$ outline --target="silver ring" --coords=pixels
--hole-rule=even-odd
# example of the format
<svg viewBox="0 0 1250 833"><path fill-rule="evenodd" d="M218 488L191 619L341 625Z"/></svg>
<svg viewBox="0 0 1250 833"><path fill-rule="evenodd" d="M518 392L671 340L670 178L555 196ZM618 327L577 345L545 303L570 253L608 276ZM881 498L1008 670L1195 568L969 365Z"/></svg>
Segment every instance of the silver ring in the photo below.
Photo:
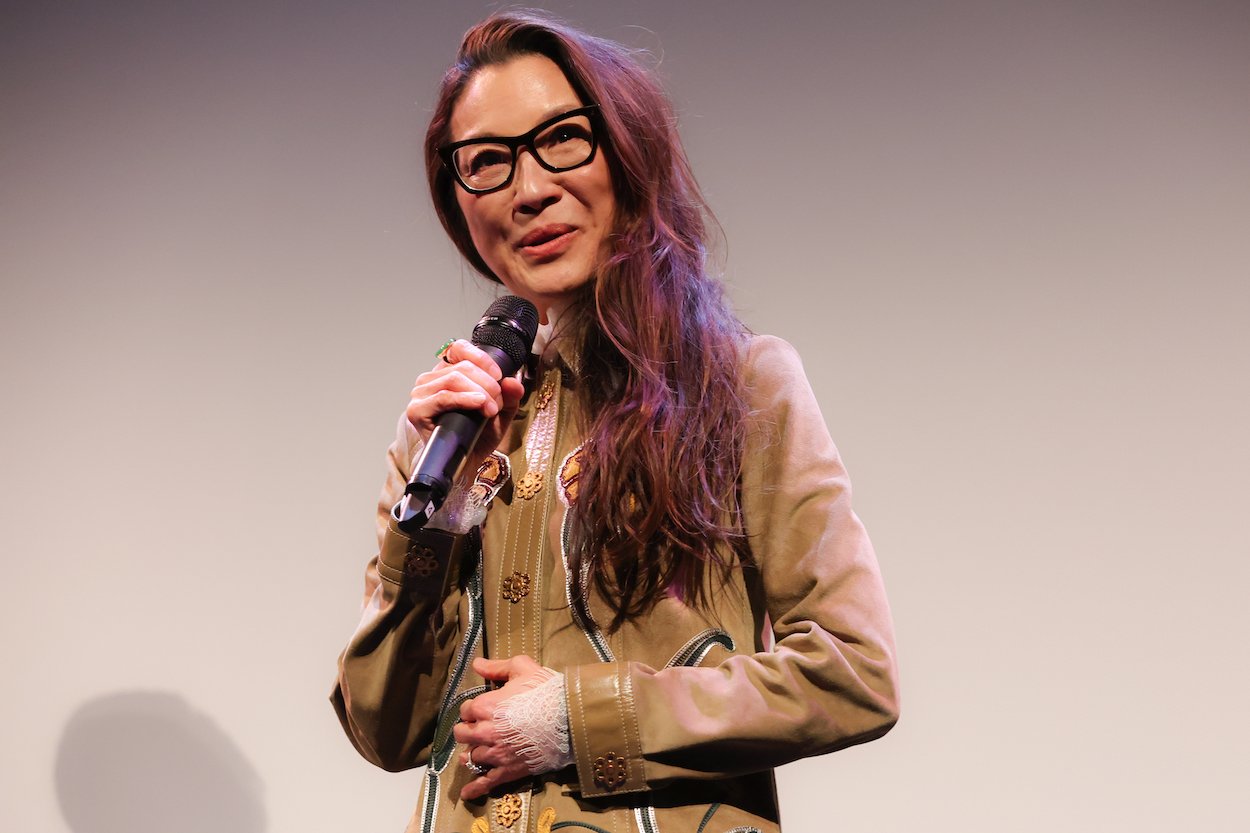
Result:
<svg viewBox="0 0 1250 833"><path fill-rule="evenodd" d="M471 771L479 776L483 776L489 772L490 767L475 763L472 758L472 748L469 748L467 759L465 766Z"/></svg>

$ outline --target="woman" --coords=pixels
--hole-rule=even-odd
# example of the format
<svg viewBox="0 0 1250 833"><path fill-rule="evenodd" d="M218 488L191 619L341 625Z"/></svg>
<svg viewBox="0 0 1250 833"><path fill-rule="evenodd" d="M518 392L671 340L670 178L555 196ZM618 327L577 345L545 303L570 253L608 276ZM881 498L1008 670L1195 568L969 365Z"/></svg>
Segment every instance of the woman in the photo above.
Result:
<svg viewBox="0 0 1250 833"><path fill-rule="evenodd" d="M477 271L538 306L544 324L526 382L507 377L473 344L456 340L417 382L389 454L390 472L379 506L380 551L367 570L364 619L342 656L334 702L353 744L370 761L391 770L429 765L411 831L552 830L778 831L773 766L880 737L898 717L891 623L873 552L849 504L849 484L795 353L783 341L746 335L706 268L704 205L675 131L671 108L655 79L622 47L533 14L500 13L471 29L444 83L426 139L427 170L439 218ZM423 531L404 536L391 513L437 415L451 409L481 410L488 422L454 493Z"/></svg>

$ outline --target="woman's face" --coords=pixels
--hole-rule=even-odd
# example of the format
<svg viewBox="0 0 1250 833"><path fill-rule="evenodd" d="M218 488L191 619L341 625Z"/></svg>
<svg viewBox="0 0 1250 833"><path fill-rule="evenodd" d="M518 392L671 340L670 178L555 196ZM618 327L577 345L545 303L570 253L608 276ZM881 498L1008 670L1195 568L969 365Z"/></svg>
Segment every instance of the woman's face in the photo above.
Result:
<svg viewBox="0 0 1250 833"><path fill-rule="evenodd" d="M518 150L512 181L499 191L474 195L456 186L457 200L478 253L509 291L536 304L545 321L548 308L560 308L589 279L605 251L605 241L613 226L615 200L607 161L601 147L588 165L553 173L539 165L529 147ZM450 123L452 142L487 136L520 136L551 117L585 106L556 64L544 56L526 55L480 69L467 84L453 110Z"/></svg>

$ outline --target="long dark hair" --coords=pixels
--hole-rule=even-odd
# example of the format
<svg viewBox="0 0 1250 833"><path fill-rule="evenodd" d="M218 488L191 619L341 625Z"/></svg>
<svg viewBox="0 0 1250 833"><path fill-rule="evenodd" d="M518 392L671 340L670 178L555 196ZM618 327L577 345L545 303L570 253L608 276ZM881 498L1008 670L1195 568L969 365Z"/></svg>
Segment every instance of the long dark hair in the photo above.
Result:
<svg viewBox="0 0 1250 833"><path fill-rule="evenodd" d="M680 141L671 104L655 77L621 44L588 35L540 13L511 11L495 14L467 32L456 61L444 77L424 146L429 184L439 219L465 258L484 276L498 281L475 248L456 199L455 184L436 151L450 140L450 116L461 92L477 70L531 53L552 59L584 102L597 104L618 209L606 256L569 315L578 363L574 388L585 423L581 472L572 517L572 548L569 567L575 585L574 606L586 616L587 576L614 613L609 630L647 610L667 594L706 608L710 567L724 579L735 566L748 560L738 491L746 418L740 367L744 329L724 299L720 282L707 273L707 221L711 218Z"/></svg>

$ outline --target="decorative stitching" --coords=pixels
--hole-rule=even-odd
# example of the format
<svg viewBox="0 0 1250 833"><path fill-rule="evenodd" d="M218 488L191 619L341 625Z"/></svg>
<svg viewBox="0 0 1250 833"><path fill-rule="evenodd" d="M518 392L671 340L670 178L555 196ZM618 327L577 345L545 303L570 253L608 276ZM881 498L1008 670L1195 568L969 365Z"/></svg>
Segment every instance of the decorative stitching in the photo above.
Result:
<svg viewBox="0 0 1250 833"><path fill-rule="evenodd" d="M436 811L437 801L430 798L436 795L439 778L437 774L433 773L427 768L423 784L423 790L421 802L418 812L421 819L421 831L427 831L431 830Z"/></svg>
<svg viewBox="0 0 1250 833"><path fill-rule="evenodd" d="M736 647L733 638L725 631L718 628L709 628L692 637L670 660L665 667L691 666L698 665L712 648L718 644L732 652Z"/></svg>
<svg viewBox="0 0 1250 833"><path fill-rule="evenodd" d="M711 805L701 821L695 833L702 833L710 820L721 805L720 801Z"/></svg>
<svg viewBox="0 0 1250 833"><path fill-rule="evenodd" d="M637 762L640 767L644 767L641 781L645 784L645 769L642 755L640 734L637 724L632 685L632 676L629 672L628 665L623 665L620 672L621 686L621 695L618 700L622 717L622 724L624 731L626 743L626 753L630 760ZM632 753L630 745L631 734L633 741Z"/></svg>
<svg viewBox="0 0 1250 833"><path fill-rule="evenodd" d="M584 730L586 726L586 720L584 712L584 699L582 691L581 676L580 670L574 668L573 675L573 690L576 694L576 705L581 726ZM587 731L570 731L571 736L576 740L580 739L583 750L582 760L589 762L591 751L588 738L585 737Z"/></svg>
<svg viewBox="0 0 1250 833"><path fill-rule="evenodd" d="M654 808L649 805L645 805L635 810L635 821L641 833L658 833L658 823L655 817Z"/></svg>
<svg viewBox="0 0 1250 833"><path fill-rule="evenodd" d="M457 691L462 682L469 659L469 655L475 651L481 640L483 625L482 572L482 555L479 535L476 530L470 530L468 541L477 560L468 583L468 621L438 713L438 726L445 725L451 705L457 701ZM430 764L427 768L427 775L434 779L432 789L437 789L437 777L446 766L451 757L450 753L455 744L447 744L444 739L443 749L436 748L432 750ZM430 816L424 828L425 833L431 830L437 802L432 805ZM459 696L463 697L466 693L462 692Z"/></svg>
<svg viewBox="0 0 1250 833"><path fill-rule="evenodd" d="M548 552L548 523L553 507L553 489L548 489L543 496L542 515L535 519L538 526L538 545L535 552L534 572L536 577L532 587L533 599L530 609L533 634L533 648L528 654L541 663L544 642L542 630L542 617L540 607L544 593L543 586L543 554ZM562 397L562 379L559 369L554 369L552 377L552 389L554 398L553 417L555 424L553 432L552 451L544 462L544 476L548 478L554 475L555 458L554 451L563 442L567 426L567 420L563 418Z"/></svg>
<svg viewBox="0 0 1250 833"><path fill-rule="evenodd" d="M629 741L627 732L625 708L624 709L623 687L621 683L620 665L613 671L616 678L616 693L615 702L617 709L620 723L621 733L624 738L626 745L626 754L629 755Z"/></svg>
<svg viewBox="0 0 1250 833"><path fill-rule="evenodd" d="M456 695L449 703L446 712L440 712L433 745L432 762L444 760L443 752L449 748L454 748L454 744L447 743L452 737L452 730L455 724L459 722L459 708L467 700L479 696L487 691L487 686L483 685L470 688ZM440 773L445 767L445 763L435 767Z"/></svg>
<svg viewBox="0 0 1250 833"><path fill-rule="evenodd" d="M570 539L569 522L570 514L566 508L561 527L561 558L565 573L565 582L566 600L575 624L584 633L601 662L614 662L614 657L606 640L592 617L589 622L578 613L572 602L572 579L569 570L568 554Z"/></svg>

